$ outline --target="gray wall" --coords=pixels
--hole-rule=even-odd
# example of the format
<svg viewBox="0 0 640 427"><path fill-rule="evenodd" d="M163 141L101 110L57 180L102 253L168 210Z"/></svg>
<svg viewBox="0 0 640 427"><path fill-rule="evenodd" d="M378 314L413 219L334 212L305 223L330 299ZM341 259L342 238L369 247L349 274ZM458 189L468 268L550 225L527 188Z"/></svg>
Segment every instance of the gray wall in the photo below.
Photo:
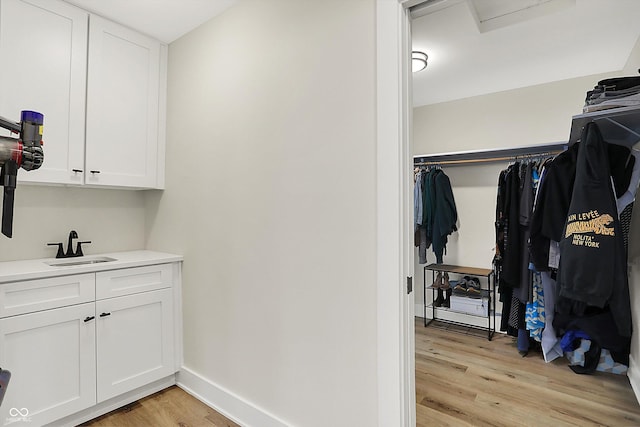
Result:
<svg viewBox="0 0 640 427"><path fill-rule="evenodd" d="M184 296L185 366L227 390L295 426L371 426L377 423L375 179L375 3L371 0L328 0L320 2L280 0L246 0L169 46L166 191L147 193L147 248L184 254Z"/></svg>

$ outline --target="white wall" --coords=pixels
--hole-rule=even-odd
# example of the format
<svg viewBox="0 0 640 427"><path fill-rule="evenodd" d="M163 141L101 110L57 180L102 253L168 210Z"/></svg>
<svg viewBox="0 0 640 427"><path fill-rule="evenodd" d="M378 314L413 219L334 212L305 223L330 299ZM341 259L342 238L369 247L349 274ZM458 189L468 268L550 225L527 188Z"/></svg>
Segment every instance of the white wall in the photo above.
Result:
<svg viewBox="0 0 640 427"><path fill-rule="evenodd" d="M302 426L371 426L377 424L375 173L375 3L371 0L327 0L320 2L280 0L246 0L169 46L166 191L147 193L147 248L184 254L184 296L185 366L205 379L290 424Z"/></svg>
<svg viewBox="0 0 640 427"><path fill-rule="evenodd" d="M68 232L73 229L77 231L81 240L89 240L93 243L84 246L83 251L87 254L143 249L145 244L145 201L143 193L138 191L112 190L25 185L19 183L15 193L13 238L9 239L0 234L0 261L54 257L57 248L45 246L49 242L63 242L66 251Z"/></svg>

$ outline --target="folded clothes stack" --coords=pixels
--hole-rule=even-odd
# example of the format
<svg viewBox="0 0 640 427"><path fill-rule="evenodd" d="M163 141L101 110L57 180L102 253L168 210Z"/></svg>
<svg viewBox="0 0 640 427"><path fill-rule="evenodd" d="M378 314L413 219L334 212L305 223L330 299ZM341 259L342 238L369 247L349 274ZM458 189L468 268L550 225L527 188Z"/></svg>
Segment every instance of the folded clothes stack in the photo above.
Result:
<svg viewBox="0 0 640 427"><path fill-rule="evenodd" d="M585 103L583 110L584 113L608 109L635 106L640 105L640 77L619 77L599 81L593 90L587 92Z"/></svg>

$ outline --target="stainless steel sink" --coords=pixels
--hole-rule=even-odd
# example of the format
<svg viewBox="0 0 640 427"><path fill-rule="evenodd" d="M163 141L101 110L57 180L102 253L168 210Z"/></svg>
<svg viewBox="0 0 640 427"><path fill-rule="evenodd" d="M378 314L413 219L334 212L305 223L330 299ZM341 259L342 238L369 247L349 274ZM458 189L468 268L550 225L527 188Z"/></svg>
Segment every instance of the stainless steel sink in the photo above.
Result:
<svg viewBox="0 0 640 427"><path fill-rule="evenodd" d="M92 264L110 262L118 260L114 258L99 256L101 257L90 257L74 258L58 260L47 262L45 263L51 266L58 267L75 266Z"/></svg>

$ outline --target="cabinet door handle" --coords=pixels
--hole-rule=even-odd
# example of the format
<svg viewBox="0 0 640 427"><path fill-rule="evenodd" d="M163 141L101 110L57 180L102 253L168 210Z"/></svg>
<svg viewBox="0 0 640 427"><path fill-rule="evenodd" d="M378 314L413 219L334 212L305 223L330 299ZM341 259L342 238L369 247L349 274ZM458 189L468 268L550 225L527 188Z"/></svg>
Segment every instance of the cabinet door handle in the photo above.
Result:
<svg viewBox="0 0 640 427"><path fill-rule="evenodd" d="M90 170L90 173L93 174L98 174L101 172L98 170Z"/></svg>
<svg viewBox="0 0 640 427"><path fill-rule="evenodd" d="M100 314L100 317L104 317L109 316L111 315L110 311L109 313L104 312Z"/></svg>
<svg viewBox="0 0 640 427"><path fill-rule="evenodd" d="M96 317L94 316L87 316L84 320L85 323L90 321L94 319Z"/></svg>
<svg viewBox="0 0 640 427"><path fill-rule="evenodd" d="M71 170L75 173L81 173L84 171L80 169L73 169Z"/></svg>

